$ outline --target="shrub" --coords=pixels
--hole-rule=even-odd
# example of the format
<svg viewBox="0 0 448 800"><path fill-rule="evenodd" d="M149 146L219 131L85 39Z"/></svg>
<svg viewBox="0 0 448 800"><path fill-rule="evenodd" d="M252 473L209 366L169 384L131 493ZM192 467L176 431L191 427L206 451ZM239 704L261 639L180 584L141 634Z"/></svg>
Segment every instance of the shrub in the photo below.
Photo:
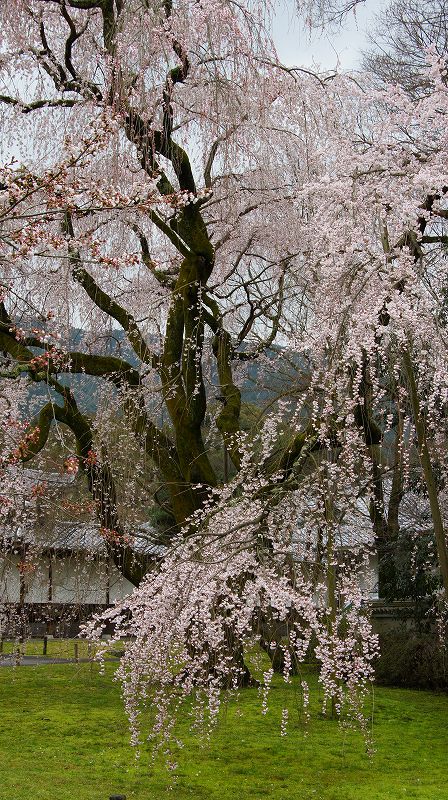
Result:
<svg viewBox="0 0 448 800"><path fill-rule="evenodd" d="M447 642L441 642L434 631L425 633L397 628L389 632L380 635L380 656L376 664L376 676L378 684L431 689L448 689L448 661Z"/></svg>

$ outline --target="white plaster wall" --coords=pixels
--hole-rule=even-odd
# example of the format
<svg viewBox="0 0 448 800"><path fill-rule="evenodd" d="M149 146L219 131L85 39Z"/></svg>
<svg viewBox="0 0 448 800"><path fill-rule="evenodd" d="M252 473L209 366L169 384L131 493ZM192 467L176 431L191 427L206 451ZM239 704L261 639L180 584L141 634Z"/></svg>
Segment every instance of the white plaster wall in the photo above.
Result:
<svg viewBox="0 0 448 800"><path fill-rule="evenodd" d="M83 604L106 604L108 579L106 562L81 554L77 554L69 557L52 558L52 601L56 603ZM24 602L41 603L49 603L48 557L39 556L34 559L35 571L26 575L27 589ZM18 566L19 556L12 554L0 558L0 602L19 602L20 594L20 582ZM134 586L120 574L112 561L109 566L109 601L113 603L132 593ZM378 570L377 555L372 555L369 560L369 564L361 578L361 585L365 595L373 600L378 598Z"/></svg>
<svg viewBox="0 0 448 800"><path fill-rule="evenodd" d="M15 555L8 555L0 558L0 602L18 602L19 600L20 585L19 572L17 565L19 561L19 557Z"/></svg>
<svg viewBox="0 0 448 800"><path fill-rule="evenodd" d="M371 554L369 558L368 566L360 576L360 585L365 596L372 600L378 599L378 558L376 554Z"/></svg>
<svg viewBox="0 0 448 800"><path fill-rule="evenodd" d="M35 567L34 571L26 574L26 587L25 602L30 603L44 603L48 602L49 596L49 581L48 572L49 558L40 557L32 560Z"/></svg>
<svg viewBox="0 0 448 800"><path fill-rule="evenodd" d="M110 570L110 602L112 603L117 601L132 593L134 586L125 578L124 578L111 561Z"/></svg>
<svg viewBox="0 0 448 800"><path fill-rule="evenodd" d="M78 604L105 604L107 600L107 587L109 579L109 597L111 603L121 599L132 592L133 585L123 577L111 561L108 579L106 562L80 554L71 556L52 558L52 602ZM49 603L49 557L40 556L33 558L34 571L26 573L26 587L25 602L34 603ZM18 603L20 598L20 579L18 565L20 556L12 554L0 558L0 602L11 602Z"/></svg>
<svg viewBox="0 0 448 800"><path fill-rule="evenodd" d="M107 577L105 565L95 559L72 556L54 559L52 563L53 579L53 602L59 603L82 604L106 604L106 595Z"/></svg>

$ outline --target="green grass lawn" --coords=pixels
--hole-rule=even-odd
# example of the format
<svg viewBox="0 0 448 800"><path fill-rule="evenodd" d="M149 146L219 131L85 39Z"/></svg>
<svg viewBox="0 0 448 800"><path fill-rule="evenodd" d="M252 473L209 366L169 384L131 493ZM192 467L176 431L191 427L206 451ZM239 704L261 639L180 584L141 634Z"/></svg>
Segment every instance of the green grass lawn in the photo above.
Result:
<svg viewBox="0 0 448 800"><path fill-rule="evenodd" d="M129 746L127 724L121 704L118 686L111 681L114 664L107 665L106 676L99 676L97 664L74 664L0 669L0 800L106 800L114 793L124 793L129 800L192 800L375 800L400 800L408 797L423 800L448 800L448 696L424 692L376 688L373 705L373 730L376 752L372 760L365 755L363 742L357 733L344 733L334 721L313 717L306 733L298 716L292 718L288 737L279 737L281 707L295 703L294 687L274 686L268 715L262 718L257 690L243 690L240 705L232 703L225 707L210 746L203 747L189 735L186 721L181 727L186 745L180 754L176 785L169 790L167 775L161 765L151 768L145 753L137 763ZM315 690L312 702L319 701Z"/></svg>
<svg viewBox="0 0 448 800"><path fill-rule="evenodd" d="M98 647L95 645L89 645L87 641L80 639L58 639L48 638L47 641L46 653L44 655L44 640L36 638L34 639L26 639L23 644L13 640L4 640L2 644L2 649L0 653L0 660L3 655L8 655L16 653L19 648L22 654L28 656L36 656L45 660L45 658L60 658L75 659L77 653L77 658L88 658L95 654Z"/></svg>

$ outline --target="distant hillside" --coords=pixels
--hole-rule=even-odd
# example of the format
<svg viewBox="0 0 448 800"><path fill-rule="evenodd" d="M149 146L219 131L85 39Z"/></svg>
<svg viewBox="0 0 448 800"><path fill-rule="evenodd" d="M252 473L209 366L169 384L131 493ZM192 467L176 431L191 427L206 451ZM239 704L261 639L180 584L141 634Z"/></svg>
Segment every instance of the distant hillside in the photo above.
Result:
<svg viewBox="0 0 448 800"><path fill-rule="evenodd" d="M300 358L290 354L287 360L285 354L270 350L265 355L262 364L259 359L235 363L236 381L242 392L242 399L246 403L262 406L276 397L284 394L285 387L294 383L303 372L300 368ZM69 349L116 356L127 360L134 366L138 366L138 361L121 328L94 338L81 328L72 328L69 339L63 344ZM98 406L100 394L104 385L104 380L90 376L80 375L62 375L59 379L62 384L70 386L74 391L79 405L82 411L89 414L94 414ZM28 416L33 415L49 395L50 391L44 384L31 384L23 412ZM219 394L219 388L216 367L212 364L210 373L207 377L207 387L209 392Z"/></svg>

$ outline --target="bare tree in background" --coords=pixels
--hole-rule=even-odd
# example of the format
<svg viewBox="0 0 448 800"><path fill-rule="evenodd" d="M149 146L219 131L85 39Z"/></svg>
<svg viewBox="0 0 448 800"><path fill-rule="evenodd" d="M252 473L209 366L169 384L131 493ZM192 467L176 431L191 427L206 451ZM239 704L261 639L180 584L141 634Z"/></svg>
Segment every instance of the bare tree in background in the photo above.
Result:
<svg viewBox="0 0 448 800"><path fill-rule="evenodd" d="M446 58L448 53L448 6L444 0L393 0L375 16L371 31L368 36L369 48L364 51L362 64L365 69L377 76L381 83L397 83L413 96L419 97L429 92L430 80L426 56L428 49L433 49L440 58ZM428 71L428 79L424 77Z"/></svg>

